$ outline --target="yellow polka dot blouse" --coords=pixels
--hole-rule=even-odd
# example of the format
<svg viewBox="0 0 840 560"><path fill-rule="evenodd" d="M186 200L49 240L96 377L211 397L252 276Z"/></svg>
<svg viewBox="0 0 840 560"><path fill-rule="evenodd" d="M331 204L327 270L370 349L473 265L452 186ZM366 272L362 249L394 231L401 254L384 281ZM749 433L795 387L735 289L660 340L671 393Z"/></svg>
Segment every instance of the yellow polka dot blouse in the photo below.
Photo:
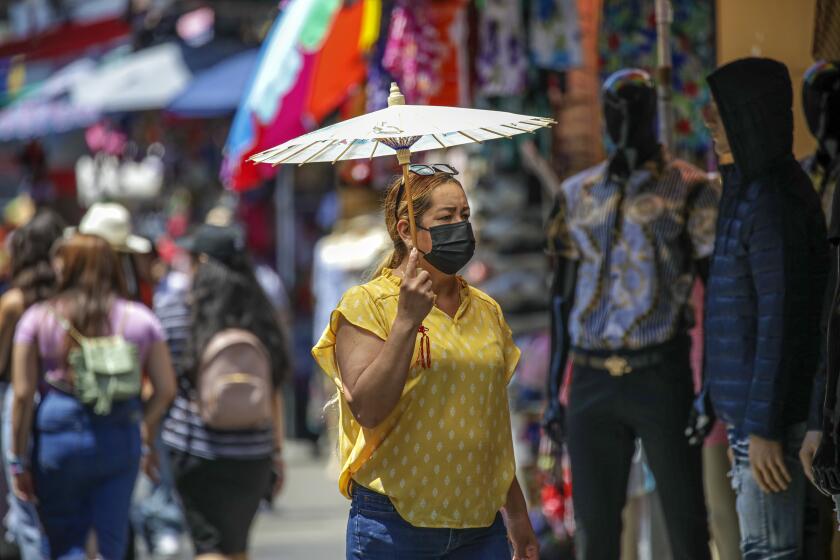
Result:
<svg viewBox="0 0 840 560"><path fill-rule="evenodd" d="M435 306L424 322L430 342L430 368L424 368L419 359L421 335L417 337L410 373L400 401L389 417L373 430L360 427L344 399L340 398L339 458L341 466L339 489L349 499L351 481L389 496L400 515L415 527L472 528L489 526L504 503L515 472L507 386L520 356L497 302L459 278L461 285L461 304L454 319ZM365 285L352 288L343 297L320 341L313 350L314 358L342 392L342 386L335 358L335 335L340 314L351 323L386 340L397 313L400 279L387 268L380 277Z"/></svg>

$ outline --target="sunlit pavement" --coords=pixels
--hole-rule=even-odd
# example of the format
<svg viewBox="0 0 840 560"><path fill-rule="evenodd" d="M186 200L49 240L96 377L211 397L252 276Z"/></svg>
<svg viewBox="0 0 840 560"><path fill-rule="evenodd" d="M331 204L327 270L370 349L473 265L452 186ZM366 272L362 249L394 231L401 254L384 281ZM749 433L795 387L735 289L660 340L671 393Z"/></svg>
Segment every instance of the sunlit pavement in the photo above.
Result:
<svg viewBox="0 0 840 560"><path fill-rule="evenodd" d="M329 449L319 458L314 458L310 445L293 441L286 443L287 480L284 491L275 503L273 510L260 511L251 535L250 560L341 560L345 554L344 541L349 502L338 493L336 466L328 471ZM165 560L184 560L192 557L190 545L184 541L181 554L177 557L165 557ZM152 560L140 546L139 556L143 560Z"/></svg>
<svg viewBox="0 0 840 560"><path fill-rule="evenodd" d="M287 477L285 489L275 504L274 510L261 512L252 533L250 558L256 560L339 560L344 557L344 541L349 502L338 493L335 474L327 471L327 457L316 459L312 458L311 447L290 441L287 445ZM332 451L326 450L325 456Z"/></svg>

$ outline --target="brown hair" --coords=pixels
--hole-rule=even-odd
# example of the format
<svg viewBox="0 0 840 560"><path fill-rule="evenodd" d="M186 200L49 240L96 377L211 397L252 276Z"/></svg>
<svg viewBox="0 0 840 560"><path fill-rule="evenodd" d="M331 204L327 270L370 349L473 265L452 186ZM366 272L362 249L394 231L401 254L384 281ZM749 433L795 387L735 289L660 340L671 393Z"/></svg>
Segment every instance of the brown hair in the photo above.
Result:
<svg viewBox="0 0 840 560"><path fill-rule="evenodd" d="M11 273L13 285L23 293L24 309L33 304L47 299L55 293L56 279L50 260L50 251L57 240L61 238L64 230L64 221L53 211L45 209L39 211L29 222L13 232L10 242L11 256Z"/></svg>
<svg viewBox="0 0 840 560"><path fill-rule="evenodd" d="M100 336L107 333L110 308L115 297L125 297L126 291L125 282L117 254L105 240L98 236L77 234L58 245L55 255L62 263L59 278L57 299L61 300L64 315L76 329L86 336Z"/></svg>
<svg viewBox="0 0 840 560"><path fill-rule="evenodd" d="M397 268L408 255L408 248L401 238L397 229L398 222L403 219L408 220L408 203L406 197L406 190L400 188L402 181L402 175L395 177L388 186L383 205L386 227L393 244L393 249L376 270L372 277L379 276L385 268ZM419 225L424 215L431 208L431 195L436 188L452 181L460 187L460 182L451 175L446 173L435 173L431 175L411 174L411 193L416 223Z"/></svg>

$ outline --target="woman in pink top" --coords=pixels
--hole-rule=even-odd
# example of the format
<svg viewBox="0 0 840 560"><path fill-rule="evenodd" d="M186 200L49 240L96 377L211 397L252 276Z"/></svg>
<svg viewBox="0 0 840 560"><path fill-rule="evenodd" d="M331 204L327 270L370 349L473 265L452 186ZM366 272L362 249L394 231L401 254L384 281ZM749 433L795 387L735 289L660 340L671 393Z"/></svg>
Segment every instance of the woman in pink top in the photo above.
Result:
<svg viewBox="0 0 840 560"><path fill-rule="evenodd" d="M35 501L49 543L48 558L83 558L88 534L94 531L100 556L107 560L121 559L126 545L130 501L141 460L141 449L148 450L143 457L143 467L152 478L156 473L151 437L156 434L159 421L175 394L175 377L159 322L148 308L124 299L124 285L117 257L106 241L96 236L77 235L59 245L54 261L58 279L58 296L29 308L18 323L14 342L12 372L14 396L12 449L13 487L20 499ZM139 397L113 403L110 413L99 414L76 399L73 372L67 363L68 351L78 345L60 324L60 317L87 338L119 334L137 349L141 369L148 374L154 393L142 406ZM33 456L27 456L31 430L35 429ZM36 412L32 400L37 389L41 392L41 402Z"/></svg>

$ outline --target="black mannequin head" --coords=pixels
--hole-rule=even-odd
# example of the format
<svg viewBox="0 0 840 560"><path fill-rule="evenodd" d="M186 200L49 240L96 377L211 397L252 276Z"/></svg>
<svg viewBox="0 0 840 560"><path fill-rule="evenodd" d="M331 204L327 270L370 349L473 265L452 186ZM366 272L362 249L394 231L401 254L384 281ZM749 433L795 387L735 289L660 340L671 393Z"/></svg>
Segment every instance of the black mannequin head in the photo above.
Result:
<svg viewBox="0 0 840 560"><path fill-rule="evenodd" d="M810 67L805 73L802 92L804 111L809 129L818 142L818 157L824 163L832 161L840 154L840 62L819 61Z"/></svg>
<svg viewBox="0 0 840 560"><path fill-rule="evenodd" d="M656 90L650 75L642 69L622 69L609 76L602 87L602 100L607 132L614 144L614 151L610 157L610 173L626 177L635 169L658 154L659 148L656 133Z"/></svg>

